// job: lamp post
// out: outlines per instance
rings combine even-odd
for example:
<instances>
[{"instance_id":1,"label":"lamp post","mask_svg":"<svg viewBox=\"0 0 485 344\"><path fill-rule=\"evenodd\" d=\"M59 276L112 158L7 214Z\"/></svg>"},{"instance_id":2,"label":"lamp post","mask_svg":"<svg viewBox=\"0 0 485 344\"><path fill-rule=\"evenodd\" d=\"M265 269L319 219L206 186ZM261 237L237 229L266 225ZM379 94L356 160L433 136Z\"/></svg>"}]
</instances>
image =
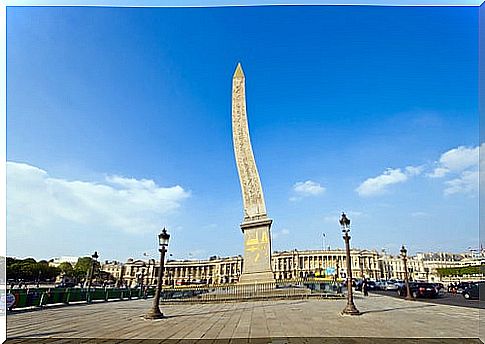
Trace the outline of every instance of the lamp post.
<instances>
[{"instance_id":1,"label":"lamp post","mask_svg":"<svg viewBox=\"0 0 485 344\"><path fill-rule=\"evenodd\" d=\"M343 238L345 242L346 250L347 279L347 304L342 313L344 315L360 315L360 313L356 307L353 301L352 286L352 272L351 268L350 245L350 238L351 238L349 234L350 230L350 218L349 220L344 212L339 220L342 230L343 234Z\"/></svg>"},{"instance_id":2,"label":"lamp post","mask_svg":"<svg viewBox=\"0 0 485 344\"><path fill-rule=\"evenodd\" d=\"M163 318L163 315L159 308L160 296L162 288L162 282L164 266L165 254L167 252L167 248L170 236L164 227L162 231L158 236L159 240L160 264L160 268L158 273L156 293L155 294L151 310L145 315L145 318L153 320Z\"/></svg>"},{"instance_id":3,"label":"lamp post","mask_svg":"<svg viewBox=\"0 0 485 344\"><path fill-rule=\"evenodd\" d=\"M339 275L340 274L340 270L339 270L340 268L337 260L336 265L336 270L334 276L334 280L337 285L338 281Z\"/></svg>"},{"instance_id":4,"label":"lamp post","mask_svg":"<svg viewBox=\"0 0 485 344\"><path fill-rule=\"evenodd\" d=\"M91 298L90 291L93 277L94 273L95 264L98 257L99 257L96 250L92 256L91 267L89 275L88 284L88 289L87 291L88 293L87 300L89 304L91 302Z\"/></svg>"},{"instance_id":5,"label":"lamp post","mask_svg":"<svg viewBox=\"0 0 485 344\"><path fill-rule=\"evenodd\" d=\"M174 288L173 273L170 269L168 272L168 279L169 285L173 288Z\"/></svg>"},{"instance_id":6,"label":"lamp post","mask_svg":"<svg viewBox=\"0 0 485 344\"><path fill-rule=\"evenodd\" d=\"M430 268L426 267L424 269L426 276L426 282L429 282L429 269Z\"/></svg>"},{"instance_id":7,"label":"lamp post","mask_svg":"<svg viewBox=\"0 0 485 344\"><path fill-rule=\"evenodd\" d=\"M141 266L141 272L138 277L139 279L139 283L140 289L139 298L144 297L145 293L144 292L144 281L145 269L146 265L144 261Z\"/></svg>"},{"instance_id":8,"label":"lamp post","mask_svg":"<svg viewBox=\"0 0 485 344\"><path fill-rule=\"evenodd\" d=\"M42 272L40 269L38 272L37 284L37 288L41 287L40 286L40 283Z\"/></svg>"},{"instance_id":9,"label":"lamp post","mask_svg":"<svg viewBox=\"0 0 485 344\"><path fill-rule=\"evenodd\" d=\"M359 254L359 259L360 271L362 280L364 280L364 266L362 256L362 251L360 251Z\"/></svg>"},{"instance_id":10,"label":"lamp post","mask_svg":"<svg viewBox=\"0 0 485 344\"><path fill-rule=\"evenodd\" d=\"M403 244L402 247L400 251L402 259L403 259L404 267L404 273L406 289L406 295L405 299L408 300L414 300L413 295L412 297L409 285L408 273L407 264L407 250Z\"/></svg>"}]
</instances>

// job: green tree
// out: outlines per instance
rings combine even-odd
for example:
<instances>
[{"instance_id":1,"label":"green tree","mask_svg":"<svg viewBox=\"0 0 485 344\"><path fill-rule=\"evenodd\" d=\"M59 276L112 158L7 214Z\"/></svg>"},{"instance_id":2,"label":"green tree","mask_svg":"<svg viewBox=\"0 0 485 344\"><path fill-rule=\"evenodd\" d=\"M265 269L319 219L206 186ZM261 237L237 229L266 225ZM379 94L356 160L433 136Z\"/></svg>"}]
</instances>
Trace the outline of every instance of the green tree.
<instances>
[{"instance_id":1,"label":"green tree","mask_svg":"<svg viewBox=\"0 0 485 344\"><path fill-rule=\"evenodd\" d=\"M22 280L29 281L33 281L35 277L37 270L37 262L33 258L29 258L22 260L13 258L9 258L7 261L7 279Z\"/></svg>"},{"instance_id":2,"label":"green tree","mask_svg":"<svg viewBox=\"0 0 485 344\"><path fill-rule=\"evenodd\" d=\"M93 259L90 257L80 257L74 267L74 273L75 277L79 280L84 280L87 276L91 268L93 263ZM96 261L95 260L93 277L95 276L97 271L99 271L100 267L100 262Z\"/></svg>"},{"instance_id":3,"label":"green tree","mask_svg":"<svg viewBox=\"0 0 485 344\"><path fill-rule=\"evenodd\" d=\"M480 274L483 269L483 265L481 266L474 266L460 267L456 267L438 268L437 271L438 275L443 276L460 276L467 275Z\"/></svg>"},{"instance_id":4,"label":"green tree","mask_svg":"<svg viewBox=\"0 0 485 344\"><path fill-rule=\"evenodd\" d=\"M48 262L44 260L39 262L38 261L36 268L36 280L42 281L47 280L54 280L60 273L60 269L56 267L51 266L50 267Z\"/></svg>"},{"instance_id":5,"label":"green tree","mask_svg":"<svg viewBox=\"0 0 485 344\"><path fill-rule=\"evenodd\" d=\"M35 282L39 280L51 280L55 278L60 272L58 268L50 266L48 262L44 260L37 262L32 258L23 259L18 259L7 257L7 267L6 271L8 280L22 280L28 282Z\"/></svg>"},{"instance_id":6,"label":"green tree","mask_svg":"<svg viewBox=\"0 0 485 344\"><path fill-rule=\"evenodd\" d=\"M67 262L61 262L58 267L61 273L69 277L75 276L74 275L74 269L71 263Z\"/></svg>"}]
</instances>

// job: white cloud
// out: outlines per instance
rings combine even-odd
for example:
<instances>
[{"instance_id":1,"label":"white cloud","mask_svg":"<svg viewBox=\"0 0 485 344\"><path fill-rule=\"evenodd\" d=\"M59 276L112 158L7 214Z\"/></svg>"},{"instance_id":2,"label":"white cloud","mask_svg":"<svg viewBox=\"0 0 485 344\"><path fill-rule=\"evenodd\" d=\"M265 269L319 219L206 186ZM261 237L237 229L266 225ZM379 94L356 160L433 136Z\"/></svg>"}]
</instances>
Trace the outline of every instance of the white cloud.
<instances>
[{"instance_id":1,"label":"white cloud","mask_svg":"<svg viewBox=\"0 0 485 344\"><path fill-rule=\"evenodd\" d=\"M290 201L297 201L301 199L302 197L315 196L319 195L324 193L326 189L318 183L310 180L308 180L304 182L298 182L293 185L293 190L297 196L294 196L290 197Z\"/></svg>"},{"instance_id":2,"label":"white cloud","mask_svg":"<svg viewBox=\"0 0 485 344\"><path fill-rule=\"evenodd\" d=\"M425 212L418 211L416 212L411 213L411 216L414 217L428 217L429 215L429 214Z\"/></svg>"},{"instance_id":3,"label":"white cloud","mask_svg":"<svg viewBox=\"0 0 485 344\"><path fill-rule=\"evenodd\" d=\"M449 169L442 167L436 167L433 171L432 173L428 173L427 176L433 178L440 178L445 176L449 171Z\"/></svg>"},{"instance_id":4,"label":"white cloud","mask_svg":"<svg viewBox=\"0 0 485 344\"><path fill-rule=\"evenodd\" d=\"M424 169L424 166L407 166L405 169L405 170L409 176L416 176L421 174Z\"/></svg>"},{"instance_id":5,"label":"white cloud","mask_svg":"<svg viewBox=\"0 0 485 344\"><path fill-rule=\"evenodd\" d=\"M431 178L442 178L448 176L449 180L445 181L444 195L450 195L460 193L473 193L477 190L479 183L479 175L478 171L480 146L472 147L459 146L459 147L451 149L442 154L439 159L435 164L433 170L425 175ZM356 189L359 195L365 197L379 195L387 192L390 185L406 182L410 177L421 175L427 166L408 166L403 169L397 168L395 169L389 168L380 175L366 180ZM482 174L485 169L485 144L481 144L481 153L483 157L480 161Z\"/></svg>"},{"instance_id":6,"label":"white cloud","mask_svg":"<svg viewBox=\"0 0 485 344\"><path fill-rule=\"evenodd\" d=\"M458 173L468 169L476 167L478 165L479 157L479 147L471 147L459 146L459 147L449 150L441 155L440 159L437 163L438 166L430 173L427 176L434 178L444 177L446 175L450 173Z\"/></svg>"},{"instance_id":7,"label":"white cloud","mask_svg":"<svg viewBox=\"0 0 485 344\"><path fill-rule=\"evenodd\" d=\"M478 164L479 166L479 146L473 147L458 146L443 153L433 167L433 170L425 174L429 178L438 178L449 177L444 183L445 185L444 194L449 195L461 193L470 193L474 196L474 192L478 189L479 181ZM365 180L356 190L360 196L372 196L385 193L390 185L406 182L410 178L422 174L426 166L408 166L403 169L398 168L385 170L384 173L379 176ZM485 144L481 144L482 154L485 149ZM484 165L483 158L481 164ZM485 168L483 165L482 172Z\"/></svg>"},{"instance_id":8,"label":"white cloud","mask_svg":"<svg viewBox=\"0 0 485 344\"><path fill-rule=\"evenodd\" d=\"M473 196L477 190L479 182L479 176L478 169L474 171L463 171L459 177L445 182L446 187L444 190L444 195L450 195L458 193L467 193Z\"/></svg>"},{"instance_id":9,"label":"white cloud","mask_svg":"<svg viewBox=\"0 0 485 344\"><path fill-rule=\"evenodd\" d=\"M356 190L360 196L366 197L371 196L382 194L386 192L388 187L391 185L405 182L411 174L405 171L404 173L401 169L393 169L389 168L380 175L376 177L365 180Z\"/></svg>"},{"instance_id":10,"label":"white cloud","mask_svg":"<svg viewBox=\"0 0 485 344\"><path fill-rule=\"evenodd\" d=\"M479 181L479 163L482 174L484 167L483 156L485 147L485 143L480 146L470 147L461 146L452 149L442 154L433 171L427 174L428 177L435 178L441 178L447 176L451 179L444 182L445 186L444 195L450 195L462 193L466 193L473 196L478 189Z\"/></svg>"},{"instance_id":11,"label":"white cloud","mask_svg":"<svg viewBox=\"0 0 485 344\"><path fill-rule=\"evenodd\" d=\"M171 187L160 187L153 180L126 178L118 176L107 176L103 182L72 181L51 177L46 171L24 163L7 162L7 230L17 233L31 233L35 231L44 235L58 235L72 228L86 228L86 230L95 228L99 231L135 233L146 233L158 231L167 215L173 213L190 194L179 185Z\"/></svg>"}]
</instances>

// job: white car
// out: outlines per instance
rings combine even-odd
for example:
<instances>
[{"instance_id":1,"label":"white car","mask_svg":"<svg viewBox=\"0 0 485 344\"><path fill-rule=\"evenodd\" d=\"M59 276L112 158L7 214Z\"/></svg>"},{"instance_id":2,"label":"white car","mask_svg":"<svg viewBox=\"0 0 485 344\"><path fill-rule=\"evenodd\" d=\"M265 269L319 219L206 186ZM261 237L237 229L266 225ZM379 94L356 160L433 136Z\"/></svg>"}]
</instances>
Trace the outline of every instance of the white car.
<instances>
[{"instance_id":1,"label":"white car","mask_svg":"<svg viewBox=\"0 0 485 344\"><path fill-rule=\"evenodd\" d=\"M395 291L398 290L399 287L398 286L396 283L393 283L387 282L385 286L385 290L391 291Z\"/></svg>"}]
</instances>

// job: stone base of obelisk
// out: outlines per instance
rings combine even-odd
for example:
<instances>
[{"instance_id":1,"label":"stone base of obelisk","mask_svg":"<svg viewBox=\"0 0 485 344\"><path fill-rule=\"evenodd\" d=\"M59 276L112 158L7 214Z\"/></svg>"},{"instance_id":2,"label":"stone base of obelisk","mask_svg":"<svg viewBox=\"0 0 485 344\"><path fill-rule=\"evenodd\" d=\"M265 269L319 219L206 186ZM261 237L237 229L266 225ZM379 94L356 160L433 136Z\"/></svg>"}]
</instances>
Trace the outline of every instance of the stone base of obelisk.
<instances>
[{"instance_id":1,"label":"stone base of obelisk","mask_svg":"<svg viewBox=\"0 0 485 344\"><path fill-rule=\"evenodd\" d=\"M254 220L246 220L240 225L244 235L244 257L243 270L239 282L243 284L260 283L268 283L275 282L271 264L271 241L270 228L272 223L271 219L266 217Z\"/></svg>"}]
</instances>

